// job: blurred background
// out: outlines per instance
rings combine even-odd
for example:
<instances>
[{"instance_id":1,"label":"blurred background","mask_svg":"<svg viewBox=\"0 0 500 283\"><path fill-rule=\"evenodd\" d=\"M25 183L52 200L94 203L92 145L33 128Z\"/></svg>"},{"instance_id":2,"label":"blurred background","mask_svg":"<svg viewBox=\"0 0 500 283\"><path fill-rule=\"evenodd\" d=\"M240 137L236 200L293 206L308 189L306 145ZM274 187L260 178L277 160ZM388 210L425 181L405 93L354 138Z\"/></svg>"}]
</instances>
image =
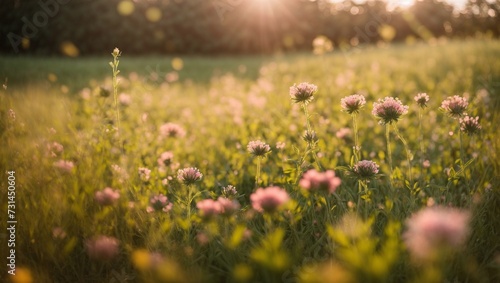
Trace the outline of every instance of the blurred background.
<instances>
[{"instance_id":1,"label":"blurred background","mask_svg":"<svg viewBox=\"0 0 500 283\"><path fill-rule=\"evenodd\" d=\"M0 31L3 39L0 43L0 54L16 54L59 55L72 57L107 54L117 45L125 54L264 54L294 51L313 51L318 54L326 51L347 49L366 44L383 44L387 42L404 42L408 44L421 40L432 42L443 38L498 37L500 33L500 1L482 0L389 0L385 1L373 0L176 0L2 0L0 11Z\"/></svg>"}]
</instances>

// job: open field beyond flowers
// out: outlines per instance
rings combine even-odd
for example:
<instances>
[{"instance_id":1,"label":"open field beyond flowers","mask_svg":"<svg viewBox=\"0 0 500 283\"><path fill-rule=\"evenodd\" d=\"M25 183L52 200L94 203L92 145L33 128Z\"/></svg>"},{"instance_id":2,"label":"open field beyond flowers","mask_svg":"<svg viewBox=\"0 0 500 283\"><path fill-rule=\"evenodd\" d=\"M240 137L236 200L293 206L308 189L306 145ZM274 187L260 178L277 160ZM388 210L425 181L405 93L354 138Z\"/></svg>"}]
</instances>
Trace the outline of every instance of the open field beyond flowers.
<instances>
[{"instance_id":1,"label":"open field beyond flowers","mask_svg":"<svg viewBox=\"0 0 500 283\"><path fill-rule=\"evenodd\" d=\"M1 177L1 248L2 265L8 269L13 249L16 275L1 274L12 282L483 282L500 282L500 133L500 41L467 40L405 46L361 47L347 53L335 52L319 56L304 54L245 57L130 57L116 49L108 58L73 59L0 57L0 79L6 83L0 91ZM14 246L9 245L11 237L8 220L15 220Z\"/></svg>"}]
</instances>

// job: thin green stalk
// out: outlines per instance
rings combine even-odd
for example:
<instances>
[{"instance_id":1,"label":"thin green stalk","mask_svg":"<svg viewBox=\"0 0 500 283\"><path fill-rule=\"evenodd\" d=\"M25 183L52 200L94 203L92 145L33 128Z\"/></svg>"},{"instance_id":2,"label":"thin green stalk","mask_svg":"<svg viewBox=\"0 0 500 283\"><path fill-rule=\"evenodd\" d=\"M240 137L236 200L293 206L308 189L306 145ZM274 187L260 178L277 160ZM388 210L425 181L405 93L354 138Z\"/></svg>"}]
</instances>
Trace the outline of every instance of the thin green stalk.
<instances>
[{"instance_id":1,"label":"thin green stalk","mask_svg":"<svg viewBox=\"0 0 500 283\"><path fill-rule=\"evenodd\" d=\"M314 143L309 141L307 141L308 143L308 152L309 150L314 160L317 165L318 169L322 170L323 169L317 157L316 152L316 147ZM304 113L306 117L307 133L313 134L312 128L310 122L310 118L306 104L302 104L302 106Z\"/></svg>"},{"instance_id":2,"label":"thin green stalk","mask_svg":"<svg viewBox=\"0 0 500 283\"><path fill-rule=\"evenodd\" d=\"M189 241L191 224L191 204L193 199L192 198L193 185L188 185L188 196L186 205L187 211L187 221L188 219L187 235L186 240Z\"/></svg>"},{"instance_id":3,"label":"thin green stalk","mask_svg":"<svg viewBox=\"0 0 500 283\"><path fill-rule=\"evenodd\" d=\"M422 128L422 123L423 117L422 108L419 108L419 139L421 155L420 156L420 160L421 176L419 177L423 178L424 174L424 168L423 164L424 160L425 152L424 140Z\"/></svg>"},{"instance_id":4,"label":"thin green stalk","mask_svg":"<svg viewBox=\"0 0 500 283\"><path fill-rule=\"evenodd\" d=\"M361 203L362 186L361 180L358 180L358 192L357 205L356 207L359 214Z\"/></svg>"},{"instance_id":5,"label":"thin green stalk","mask_svg":"<svg viewBox=\"0 0 500 283\"><path fill-rule=\"evenodd\" d=\"M465 156L463 144L463 134L461 130L459 128L460 147L460 159L462 175L464 178L467 190L466 192L469 193L471 189L471 187L469 183L469 179L467 178L465 162L464 160Z\"/></svg>"},{"instance_id":6,"label":"thin green stalk","mask_svg":"<svg viewBox=\"0 0 500 283\"><path fill-rule=\"evenodd\" d=\"M406 154L408 165L408 176L410 183L411 183L413 179L412 174L412 167L411 165L412 155L409 149L407 141L403 138L398 129L397 124L394 123L393 125L397 136L400 139L404 146Z\"/></svg>"},{"instance_id":7,"label":"thin green stalk","mask_svg":"<svg viewBox=\"0 0 500 283\"><path fill-rule=\"evenodd\" d=\"M459 128L459 132L460 148L460 168L461 166L463 176L465 177L465 172L464 163L465 165L464 158L463 139L463 135L461 130Z\"/></svg>"},{"instance_id":8,"label":"thin green stalk","mask_svg":"<svg viewBox=\"0 0 500 283\"><path fill-rule=\"evenodd\" d=\"M358 136L358 132L357 117L356 113L351 114L353 122L354 138L354 146L353 153L354 151L355 162L361 161L359 160L361 159L360 152L360 148Z\"/></svg>"},{"instance_id":9,"label":"thin green stalk","mask_svg":"<svg viewBox=\"0 0 500 283\"><path fill-rule=\"evenodd\" d=\"M393 169L392 158L392 154L390 144L390 124L386 124L386 135L387 151L389 166L389 178L391 186L392 188L392 175Z\"/></svg>"},{"instance_id":10,"label":"thin green stalk","mask_svg":"<svg viewBox=\"0 0 500 283\"><path fill-rule=\"evenodd\" d=\"M310 118L308 113L307 106L306 104L302 104L302 107L304 111L306 117L307 131L311 133L312 133L312 129L310 124L310 120L309 120Z\"/></svg>"},{"instance_id":11,"label":"thin green stalk","mask_svg":"<svg viewBox=\"0 0 500 283\"><path fill-rule=\"evenodd\" d=\"M368 188L367 184L365 180L358 180L358 196L357 209L358 213L362 211L361 210L360 208L362 204L362 197L361 197L363 193L368 193ZM367 208L367 204L366 200L364 204L363 202L363 209L362 213L363 217L367 217L368 213Z\"/></svg>"},{"instance_id":12,"label":"thin green stalk","mask_svg":"<svg viewBox=\"0 0 500 283\"><path fill-rule=\"evenodd\" d=\"M259 155L257 158L257 165L255 181L255 186L258 187L259 187L260 182L261 168L261 158Z\"/></svg>"},{"instance_id":13,"label":"thin green stalk","mask_svg":"<svg viewBox=\"0 0 500 283\"><path fill-rule=\"evenodd\" d=\"M118 57L122 54L119 51L115 53L116 49L112 52L113 57L113 61L111 65L113 72L113 77L112 81L115 106L116 115L117 129L118 136L119 136L120 130L120 117L118 101L118 81L117 77L120 72L118 69L119 63Z\"/></svg>"}]
</instances>

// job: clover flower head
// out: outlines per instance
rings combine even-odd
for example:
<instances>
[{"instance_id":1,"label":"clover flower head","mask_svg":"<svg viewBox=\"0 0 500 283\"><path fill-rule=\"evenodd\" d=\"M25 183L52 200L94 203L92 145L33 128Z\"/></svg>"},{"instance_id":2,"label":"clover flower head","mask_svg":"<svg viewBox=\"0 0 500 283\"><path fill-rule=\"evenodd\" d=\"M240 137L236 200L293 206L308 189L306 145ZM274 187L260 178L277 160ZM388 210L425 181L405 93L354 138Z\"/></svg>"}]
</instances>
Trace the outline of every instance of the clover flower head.
<instances>
[{"instance_id":1,"label":"clover flower head","mask_svg":"<svg viewBox=\"0 0 500 283\"><path fill-rule=\"evenodd\" d=\"M428 101L429 103L429 95L428 97L427 93L418 93L414 98L414 99L418 105L422 108L428 107L427 106Z\"/></svg>"},{"instance_id":2,"label":"clover flower head","mask_svg":"<svg viewBox=\"0 0 500 283\"><path fill-rule=\"evenodd\" d=\"M306 105L311 102L314 98L314 94L317 92L318 88L316 85L305 82L302 82L297 85L295 84L291 87L289 93L291 98L294 103L302 103Z\"/></svg>"},{"instance_id":3,"label":"clover flower head","mask_svg":"<svg viewBox=\"0 0 500 283\"><path fill-rule=\"evenodd\" d=\"M184 137L186 133L184 129L179 125L174 123L167 123L160 126L160 127L159 131L161 136L165 138L169 137L174 138L179 137Z\"/></svg>"},{"instance_id":4,"label":"clover flower head","mask_svg":"<svg viewBox=\"0 0 500 283\"><path fill-rule=\"evenodd\" d=\"M97 191L95 194L95 199L99 204L103 206L107 206L114 205L120 197L120 194L118 190L114 190L109 187L107 187L101 191Z\"/></svg>"},{"instance_id":5,"label":"clover flower head","mask_svg":"<svg viewBox=\"0 0 500 283\"><path fill-rule=\"evenodd\" d=\"M247 150L253 155L257 157L261 157L266 155L267 154L271 151L271 149L269 145L259 140L254 140L256 141L250 141L247 146Z\"/></svg>"},{"instance_id":6,"label":"clover flower head","mask_svg":"<svg viewBox=\"0 0 500 283\"><path fill-rule=\"evenodd\" d=\"M467 98L456 95L455 96L449 97L444 100L441 105L440 109L453 118L456 119L466 115L465 111L467 110L468 104Z\"/></svg>"},{"instance_id":7,"label":"clover flower head","mask_svg":"<svg viewBox=\"0 0 500 283\"><path fill-rule=\"evenodd\" d=\"M334 170L329 170L325 172L319 172L313 169L303 174L302 178L299 183L301 187L309 191L323 191L327 192L331 194L335 192L338 187L341 183L341 179L336 176Z\"/></svg>"},{"instance_id":8,"label":"clover flower head","mask_svg":"<svg viewBox=\"0 0 500 283\"><path fill-rule=\"evenodd\" d=\"M161 194L154 196L150 198L150 204L147 208L146 210L149 214L150 213L157 211L169 212L172 208L173 205L168 199L165 195Z\"/></svg>"},{"instance_id":9,"label":"clover flower head","mask_svg":"<svg viewBox=\"0 0 500 283\"><path fill-rule=\"evenodd\" d=\"M363 160L358 162L353 166L352 171L356 176L357 177L362 180L366 180L373 179L378 174L379 170L379 165L372 161L367 160Z\"/></svg>"},{"instance_id":10,"label":"clover flower head","mask_svg":"<svg viewBox=\"0 0 500 283\"><path fill-rule=\"evenodd\" d=\"M108 261L116 257L119 251L119 242L116 238L101 235L92 239L88 239L85 243L86 250L89 257L95 260L104 261Z\"/></svg>"},{"instance_id":11,"label":"clover flower head","mask_svg":"<svg viewBox=\"0 0 500 283\"><path fill-rule=\"evenodd\" d=\"M314 144L314 143L318 142L318 138L315 131L306 131L302 137L303 140L310 144Z\"/></svg>"},{"instance_id":12,"label":"clover flower head","mask_svg":"<svg viewBox=\"0 0 500 283\"><path fill-rule=\"evenodd\" d=\"M471 136L475 135L479 133L481 129L481 125L479 123L479 118L478 116L474 117L471 117L467 115L464 117L459 119L460 126L460 130L470 136Z\"/></svg>"},{"instance_id":13,"label":"clover flower head","mask_svg":"<svg viewBox=\"0 0 500 283\"><path fill-rule=\"evenodd\" d=\"M161 153L160 157L157 160L159 166L161 167L168 166L171 164L173 157L174 156L172 152L168 151Z\"/></svg>"},{"instance_id":14,"label":"clover flower head","mask_svg":"<svg viewBox=\"0 0 500 283\"><path fill-rule=\"evenodd\" d=\"M186 168L178 170L178 174L177 176L178 180L186 185L191 185L199 181L203 178L203 174L197 168L193 167L188 167L190 168Z\"/></svg>"},{"instance_id":15,"label":"clover flower head","mask_svg":"<svg viewBox=\"0 0 500 283\"><path fill-rule=\"evenodd\" d=\"M288 194L285 190L281 188L276 186L271 187L263 188L258 188L250 197L253 209L259 212L264 213L264 212L271 213L277 211L286 203L291 199Z\"/></svg>"},{"instance_id":16,"label":"clover flower head","mask_svg":"<svg viewBox=\"0 0 500 283\"><path fill-rule=\"evenodd\" d=\"M341 103L342 111L344 111L348 113L348 114L359 113L359 110L364 107L366 103L366 99L363 95L355 94L343 98L341 99Z\"/></svg>"},{"instance_id":17,"label":"clover flower head","mask_svg":"<svg viewBox=\"0 0 500 283\"><path fill-rule=\"evenodd\" d=\"M394 123L398 121L402 115L407 114L409 107L404 105L398 98L390 97L386 97L381 99L374 103L372 114L379 119L379 124L385 125Z\"/></svg>"},{"instance_id":18,"label":"clover flower head","mask_svg":"<svg viewBox=\"0 0 500 283\"><path fill-rule=\"evenodd\" d=\"M209 219L213 217L222 213L222 206L219 202L212 199L206 199L199 201L196 205L197 207L200 211L204 219Z\"/></svg>"},{"instance_id":19,"label":"clover flower head","mask_svg":"<svg viewBox=\"0 0 500 283\"><path fill-rule=\"evenodd\" d=\"M403 235L404 241L411 254L417 259L425 260L432 259L436 252L443 251L451 251L460 248L464 243L468 235L469 230L468 226L470 215L468 212L459 210L454 208L444 207L428 207L418 212L409 218L406 222L407 230Z\"/></svg>"},{"instance_id":20,"label":"clover flower head","mask_svg":"<svg viewBox=\"0 0 500 283\"><path fill-rule=\"evenodd\" d=\"M151 170L147 168L143 167L139 167L138 169L138 173L141 180L145 182L149 181L151 172Z\"/></svg>"},{"instance_id":21,"label":"clover flower head","mask_svg":"<svg viewBox=\"0 0 500 283\"><path fill-rule=\"evenodd\" d=\"M227 198L234 198L238 193L235 187L231 185L229 185L227 186L222 188L222 195Z\"/></svg>"},{"instance_id":22,"label":"clover flower head","mask_svg":"<svg viewBox=\"0 0 500 283\"><path fill-rule=\"evenodd\" d=\"M221 207L221 213L226 216L229 216L237 212L240 208L241 207L239 202L236 200L223 197L219 197L217 200Z\"/></svg>"},{"instance_id":23,"label":"clover flower head","mask_svg":"<svg viewBox=\"0 0 500 283\"><path fill-rule=\"evenodd\" d=\"M60 160L53 164L55 168L59 169L61 172L66 173L70 173L74 167L74 163L72 161Z\"/></svg>"}]
</instances>

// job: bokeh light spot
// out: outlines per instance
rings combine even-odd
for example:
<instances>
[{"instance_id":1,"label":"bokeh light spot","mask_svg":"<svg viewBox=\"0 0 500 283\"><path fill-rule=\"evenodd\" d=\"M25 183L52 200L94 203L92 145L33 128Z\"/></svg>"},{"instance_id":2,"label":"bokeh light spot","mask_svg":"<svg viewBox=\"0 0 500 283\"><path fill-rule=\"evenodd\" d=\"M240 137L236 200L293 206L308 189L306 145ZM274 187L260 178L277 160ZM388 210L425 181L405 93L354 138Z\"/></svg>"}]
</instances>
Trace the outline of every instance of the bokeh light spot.
<instances>
[{"instance_id":1,"label":"bokeh light spot","mask_svg":"<svg viewBox=\"0 0 500 283\"><path fill-rule=\"evenodd\" d=\"M396 32L395 28L389 25L388 25L385 24L380 26L378 31L380 35L384 41L388 42L393 40L396 34Z\"/></svg>"},{"instance_id":2,"label":"bokeh light spot","mask_svg":"<svg viewBox=\"0 0 500 283\"><path fill-rule=\"evenodd\" d=\"M22 48L26 50L27 49L29 49L30 45L30 39L26 37L23 37L21 42Z\"/></svg>"},{"instance_id":3,"label":"bokeh light spot","mask_svg":"<svg viewBox=\"0 0 500 283\"><path fill-rule=\"evenodd\" d=\"M57 77L54 73L49 73L47 77L48 80L53 83L57 81L58 78Z\"/></svg>"},{"instance_id":4,"label":"bokeh light spot","mask_svg":"<svg viewBox=\"0 0 500 283\"><path fill-rule=\"evenodd\" d=\"M183 60L181 58L177 57L176 57L172 59L171 64L173 69L177 71L182 70L184 66Z\"/></svg>"},{"instance_id":5,"label":"bokeh light spot","mask_svg":"<svg viewBox=\"0 0 500 283\"><path fill-rule=\"evenodd\" d=\"M145 15L147 19L148 20L152 22L157 22L161 19L162 15L162 13L160 9L156 7L151 7L146 10Z\"/></svg>"},{"instance_id":6,"label":"bokeh light spot","mask_svg":"<svg viewBox=\"0 0 500 283\"><path fill-rule=\"evenodd\" d=\"M78 57L80 52L79 53L79 49L71 42L67 41L61 43L60 48L61 52L66 56L71 57Z\"/></svg>"},{"instance_id":7,"label":"bokeh light spot","mask_svg":"<svg viewBox=\"0 0 500 283\"><path fill-rule=\"evenodd\" d=\"M118 4L117 9L119 14L123 16L127 16L133 13L135 9L135 6L133 2L131 1L122 1Z\"/></svg>"}]
</instances>

